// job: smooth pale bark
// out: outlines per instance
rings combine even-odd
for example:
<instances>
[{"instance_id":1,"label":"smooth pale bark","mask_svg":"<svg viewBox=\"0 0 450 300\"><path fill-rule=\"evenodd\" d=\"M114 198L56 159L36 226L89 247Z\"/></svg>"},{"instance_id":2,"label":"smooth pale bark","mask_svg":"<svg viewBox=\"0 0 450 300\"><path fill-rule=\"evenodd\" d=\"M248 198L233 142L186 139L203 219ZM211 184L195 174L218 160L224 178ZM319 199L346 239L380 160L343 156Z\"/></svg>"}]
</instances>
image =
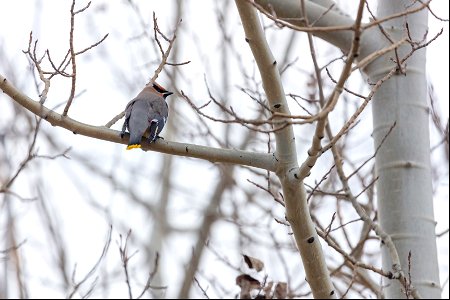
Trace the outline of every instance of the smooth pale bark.
<instances>
[{"instance_id":1,"label":"smooth pale bark","mask_svg":"<svg viewBox=\"0 0 450 300\"><path fill-rule=\"evenodd\" d=\"M441 294L437 257L434 216L433 211L428 112L427 99L427 84L425 70L425 49L418 50L406 62L406 74L395 75L381 86L373 98L374 146L378 146L390 128L395 122L395 127L384 143L376 157L376 167L379 177L377 184L379 215L379 221L381 226L394 242L403 272L408 277L408 255L411 250L411 266L412 284L421 296L427 298L440 298ZM416 42L422 42L427 30L428 11L425 9L419 12L400 17L381 23L385 31L395 43L408 35L405 24L409 25L409 35ZM331 1L305 1L306 14L310 23L317 21L314 27L340 26L351 25L353 20L338 10L331 11L324 15ZM277 17L297 26L304 26L301 20L302 14L300 0L254 0L268 11L275 11ZM361 38L360 60L378 50L390 46L390 42L375 25L364 32ZM375 83L396 66L392 59L396 59L395 53L391 51L372 62L363 70L371 83ZM411 0L379 0L377 16L378 19L407 11L422 5L419 1L413 6ZM352 34L350 30L328 31L318 31L312 33L347 52L350 47ZM385 290L387 298L405 298L405 293L397 280L384 280ZM383 269L392 270L392 256L383 244L382 249ZM400 59L411 51L411 46L405 43L398 51Z\"/></svg>"},{"instance_id":2,"label":"smooth pale bark","mask_svg":"<svg viewBox=\"0 0 450 300\"><path fill-rule=\"evenodd\" d=\"M406 61L406 74L397 74L383 84L372 100L374 129L373 134L375 146L379 145L389 129L395 123L395 128L387 138L376 157L376 168L379 178L377 186L380 225L391 237L397 249L403 271L408 273L408 255L411 251L411 266L412 284L423 298L440 298L441 294L437 256L434 215L430 156L429 123L427 99L426 58L426 48L422 48ZM410 36L416 41L421 42L427 30L428 10L423 10L418 13L391 20L383 25L385 31L397 41L406 35L405 22L409 24ZM395 66L392 61L395 53L389 53L371 64L367 71L370 81L374 82ZM411 6L411 1L401 1L379 0L377 18L404 11ZM387 298L406 298L398 281L384 281ZM382 260L385 271L391 269L392 263L388 250L382 244ZM410 52L411 48L409 45L399 48L400 59Z\"/></svg>"},{"instance_id":3,"label":"smooth pale bark","mask_svg":"<svg viewBox=\"0 0 450 300\"><path fill-rule=\"evenodd\" d=\"M275 171L277 167L276 161L272 154L232 149L215 148L185 143L180 143L163 140L159 140L155 143L143 142L142 149L146 151L148 150L175 155L204 159L213 162L230 163L251 166L271 171ZM52 125L64 128L71 131L76 134L122 144L127 144L129 135L127 134L121 139L119 131L113 130L103 126L94 126L80 122L65 115L65 117L58 113L49 109L43 105L24 94L5 78L0 73L0 90L1 90L19 104L32 113L44 119Z\"/></svg>"},{"instance_id":4,"label":"smooth pale bark","mask_svg":"<svg viewBox=\"0 0 450 300\"><path fill-rule=\"evenodd\" d=\"M277 168L276 173L281 182L286 209L286 219L290 223L293 234L302 259L308 283L315 298L324 299L335 298L336 294L327 267L319 239L309 212L304 185L298 174L299 170L295 140L293 129L291 125L283 129L275 132L276 148L275 155L277 162ZM254 57L261 76L264 90L267 97L268 105L276 112L290 114L277 65L265 38L256 9L247 0L235 0L243 26L246 38Z\"/></svg>"},{"instance_id":5,"label":"smooth pale bark","mask_svg":"<svg viewBox=\"0 0 450 300\"><path fill-rule=\"evenodd\" d=\"M262 6L267 12L275 11L277 18L284 20L293 25L302 27L306 25L302 21L305 12L307 17L310 24L314 24L313 34L341 49L346 53L350 50L353 38L353 31L349 28L354 25L355 20L342 12L337 8L329 10L329 5L333 2L328 0L314 1L305 1L305 11L303 12L300 0L255 0L255 3ZM382 35L376 26L362 32L361 37L359 60L382 48L382 44L378 42L382 39ZM321 28L338 27L348 27L348 30L332 30L316 31ZM327 4L325 7L319 4ZM355 6L358 4L355 1Z\"/></svg>"},{"instance_id":6,"label":"smooth pale bark","mask_svg":"<svg viewBox=\"0 0 450 300\"><path fill-rule=\"evenodd\" d=\"M395 123L395 128L384 143L376 158L376 165L379 176L378 187L379 218L381 226L390 235L396 246L403 271L408 272L408 252L412 252L411 265L412 283L422 296L428 298L440 298L440 292L432 198L429 146L428 114L426 100L425 50L419 50L407 62L406 75L400 74L384 83L373 98L374 144L378 146L389 128ZM276 171L282 183L287 207L287 217L290 222L303 259L309 282L313 287L314 296L318 297L321 282L325 282L323 291L327 291L329 279L325 276L312 276L307 273L319 264L319 273L326 269L320 258L321 252L319 243L306 243L312 237L318 238L308 217L298 219L299 215L308 216L302 183L296 180L297 163L293 133L290 127L276 134L277 142L276 162L270 154L220 149L162 141L144 148L162 152L199 158L220 162L236 163ZM80 134L119 143L126 144L126 139L119 139L118 132L101 126L90 126L53 112L22 94L0 74L0 88L17 102L35 114L43 117L55 126L60 126ZM411 36L417 41L422 40L427 28L427 14L425 10L415 14L391 20L381 25L396 41L406 36L405 25L407 20ZM276 67L270 57L263 58L265 50L254 56L265 64L259 68L267 71L262 73L264 87L271 105L279 111L289 113L279 79L270 80ZM353 20L338 10L333 9L324 15L328 8L320 5L331 1L306 1L306 13L310 23L317 21L313 26L350 26ZM284 18L301 27L301 20L296 21L291 18L301 18L300 0L255 0L260 4L275 10L278 17ZM390 44L375 26L364 32L361 38L360 59ZM375 82L395 66L391 61L395 56L390 52L368 65L365 71L371 82ZM347 52L351 44L352 30L320 31L313 33ZM377 18L410 9L411 1L379 0ZM390 298L405 297L397 281L387 281L386 296ZM383 246L383 267L387 270L392 269L391 256ZM401 57L411 49L405 45L399 52ZM319 259L314 257L313 253L318 253ZM320 249L316 252L310 246ZM257 47L252 47L253 51L258 51Z\"/></svg>"}]
</instances>

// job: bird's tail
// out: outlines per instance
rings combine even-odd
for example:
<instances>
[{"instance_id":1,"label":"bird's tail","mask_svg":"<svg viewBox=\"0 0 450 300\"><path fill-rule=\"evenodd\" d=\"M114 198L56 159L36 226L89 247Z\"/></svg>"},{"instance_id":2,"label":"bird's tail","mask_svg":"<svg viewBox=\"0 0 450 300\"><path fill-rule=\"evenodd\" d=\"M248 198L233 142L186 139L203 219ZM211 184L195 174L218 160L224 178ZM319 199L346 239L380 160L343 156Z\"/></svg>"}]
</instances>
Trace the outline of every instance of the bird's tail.
<instances>
[{"instance_id":1,"label":"bird's tail","mask_svg":"<svg viewBox=\"0 0 450 300\"><path fill-rule=\"evenodd\" d=\"M142 134L130 134L130 137L128 145L126 149L127 150L129 150L137 148L141 148L141 144Z\"/></svg>"},{"instance_id":2,"label":"bird's tail","mask_svg":"<svg viewBox=\"0 0 450 300\"><path fill-rule=\"evenodd\" d=\"M129 150L137 148L141 148L141 145L139 144L131 144L127 146L126 150Z\"/></svg>"}]
</instances>

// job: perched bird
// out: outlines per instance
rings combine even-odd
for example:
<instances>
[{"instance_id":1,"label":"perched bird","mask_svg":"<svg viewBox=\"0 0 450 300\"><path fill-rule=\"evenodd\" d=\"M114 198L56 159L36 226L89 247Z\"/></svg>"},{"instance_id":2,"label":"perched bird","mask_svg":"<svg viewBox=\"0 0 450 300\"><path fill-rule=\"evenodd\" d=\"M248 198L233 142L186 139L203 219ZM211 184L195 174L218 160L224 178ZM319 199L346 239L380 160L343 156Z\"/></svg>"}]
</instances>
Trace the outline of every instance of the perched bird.
<instances>
[{"instance_id":1,"label":"perched bird","mask_svg":"<svg viewBox=\"0 0 450 300\"><path fill-rule=\"evenodd\" d=\"M168 106L165 100L167 96L174 94L166 90L156 82L151 85L146 85L144 89L133 99L127 104L125 111L125 120L122 128L121 137L123 137L127 128L130 134L129 145L128 143L127 150L141 147L141 141L143 136L148 137L150 143L155 141L157 139L167 120L168 116Z\"/></svg>"}]
</instances>

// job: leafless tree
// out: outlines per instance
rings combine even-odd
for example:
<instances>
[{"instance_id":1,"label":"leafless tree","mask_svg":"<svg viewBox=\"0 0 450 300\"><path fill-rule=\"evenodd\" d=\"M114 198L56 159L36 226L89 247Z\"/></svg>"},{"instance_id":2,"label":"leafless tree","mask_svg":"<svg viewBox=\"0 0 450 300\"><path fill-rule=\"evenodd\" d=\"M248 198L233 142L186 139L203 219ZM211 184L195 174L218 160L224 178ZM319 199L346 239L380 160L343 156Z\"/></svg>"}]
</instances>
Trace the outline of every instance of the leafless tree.
<instances>
[{"instance_id":1,"label":"leafless tree","mask_svg":"<svg viewBox=\"0 0 450 300\"><path fill-rule=\"evenodd\" d=\"M164 10L152 11L149 3L91 3L72 0L69 6L51 13L67 21L66 40L45 40L55 46L44 45L38 30L30 31L20 60L28 62L28 76L19 77L20 67L4 56L0 56L0 138L1 254L0 297L38 297L51 292L65 297L144 297L335 298L366 297L389 298L440 298L448 279L441 286L436 238L448 247L448 227L436 233L432 199L448 193L448 118L439 109L439 96L425 75L426 50L441 38L443 31L431 32L427 25L429 17L447 24L430 1L378 1L376 7L369 1L339 4L331 0L246 0L201 2L177 0L165 3ZM176 93L176 100L169 100L170 114L163 138L154 143L144 143L143 150L123 151L129 135L122 138L118 131L126 102L145 84L157 80ZM203 28L195 27L200 15ZM130 31L123 28L129 17ZM433 124L430 144L429 119Z\"/></svg>"}]
</instances>

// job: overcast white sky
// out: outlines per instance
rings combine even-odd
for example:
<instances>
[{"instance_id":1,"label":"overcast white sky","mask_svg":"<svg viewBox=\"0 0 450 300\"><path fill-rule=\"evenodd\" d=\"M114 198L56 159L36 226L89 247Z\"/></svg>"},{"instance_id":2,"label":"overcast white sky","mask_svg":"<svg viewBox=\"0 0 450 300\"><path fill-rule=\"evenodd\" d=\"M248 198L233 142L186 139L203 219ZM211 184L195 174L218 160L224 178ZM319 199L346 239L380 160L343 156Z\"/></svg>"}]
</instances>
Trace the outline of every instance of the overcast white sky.
<instances>
[{"instance_id":1,"label":"overcast white sky","mask_svg":"<svg viewBox=\"0 0 450 300\"><path fill-rule=\"evenodd\" d=\"M92 19L84 15L77 19L76 44L81 48L90 44L105 34L110 34L105 43L79 61L79 91L85 90L83 96L76 100L70 111L70 116L83 122L95 125L105 124L110 118L122 110L127 102L134 97L151 75L145 67L146 62L156 59L152 50L142 54L143 45L129 39L140 33L139 21L121 0L108 1L94 1L88 13L96 16ZM126 201L112 191L96 178L86 180L90 172L76 165L76 161L62 166L53 163L47 164L41 169L43 173L52 176L43 178L43 183L50 180L54 183L68 173L78 174L77 182L68 182L67 178L57 182L58 187L50 192L52 197L59 202L54 204L62 212L60 218L68 236L67 245L77 248L71 261L79 263L79 272L87 271L99 254L109 225L106 219L88 203L77 202L78 197L85 196L82 188L89 185L100 204L112 207L116 217L125 221L116 225L117 232L124 234L129 226L148 228L148 223L125 223L134 218L139 219L139 208L126 206ZM65 55L69 20L69 1L50 0L42 1L17 0L0 2L0 60L10 61L21 87L30 96L36 98L34 83L29 80L28 62L21 50L26 50L30 32L39 40L40 50L49 48L55 57ZM180 59L193 61L183 69L183 89L196 99L207 99L203 79L205 74L211 79L212 85L220 92L217 62L209 56L219 50L220 42L214 27L206 24L216 24L215 7L210 1L195 2L187 1L183 25L189 27L180 32L181 48ZM200 221L195 210L206 203L196 203L199 196L210 193L210 188L218 177L216 170L207 163L182 158L175 161L182 167L177 171L179 178L201 178L201 183L194 186L188 182L180 186L180 206L172 209L183 217L173 219L173 225L196 225ZM93 162L104 161L101 166L112 171L118 164L122 167L128 164L135 166L137 162L145 162L152 174L151 166L157 165L162 156L158 154L124 152L123 145L105 145L105 142L72 135L59 128L53 128L54 132L64 141L63 147L74 147L78 153L88 154ZM449 87L449 31L448 22L441 22L430 16L430 35L436 34L441 28L445 29L442 36L427 49L427 73L435 88L438 101L443 117L448 119ZM173 20L172 1L146 1L140 4L143 15L150 17L154 10L157 15L162 29L172 28ZM439 221L437 233L448 228L448 179L440 188L436 203L436 214ZM67 82L54 80L47 105L52 108L65 100L68 95ZM441 283L448 279L448 235L439 241L441 270ZM29 282L36 288L31 296L38 297L61 297L58 291L38 280ZM17 213L29 218L25 224L29 226L20 231L33 230L33 222L39 222L30 207L20 206ZM0 94L0 126L11 121L12 115L5 117L5 111L10 109L10 99ZM432 2L432 9L442 18L448 19L449 1L436 0ZM27 262L48 273L47 261L40 258L40 253L29 253L32 260ZM100 58L106 54L115 62L127 76L126 80L120 77ZM224 246L235 243L233 232L225 227L218 244ZM169 266L181 265L191 253L179 253L174 250L174 259L164 262ZM180 235L171 241L173 248L192 243L192 236ZM45 247L45 235L38 231L34 238L29 238L30 244L37 247ZM127 297L126 291L122 285L116 295ZM16 188L27 185L27 178L18 181ZM237 24L233 24L235 35L242 35ZM52 149L42 145L41 152L52 153ZM150 193L158 193L161 187L156 184ZM0 74L10 71L1 68L6 65L0 62ZM244 48L242 55L249 58L249 50ZM442 295L448 298L448 283ZM179 274L171 274L174 281L179 280ZM168 83L163 73L159 82ZM126 182L133 182L133 178L119 178ZM197 41L192 34L193 30L201 38ZM113 128L119 129L123 121L119 121ZM111 251L117 252L113 241ZM39 174L27 174L32 177L39 177ZM91 247L79 247L79 245L94 245ZM172 101L183 102L175 97ZM78 195L75 199L68 195ZM136 233L139 238L146 238ZM25 194L31 191L22 190ZM41 289L42 293L35 291Z\"/></svg>"}]
</instances>

